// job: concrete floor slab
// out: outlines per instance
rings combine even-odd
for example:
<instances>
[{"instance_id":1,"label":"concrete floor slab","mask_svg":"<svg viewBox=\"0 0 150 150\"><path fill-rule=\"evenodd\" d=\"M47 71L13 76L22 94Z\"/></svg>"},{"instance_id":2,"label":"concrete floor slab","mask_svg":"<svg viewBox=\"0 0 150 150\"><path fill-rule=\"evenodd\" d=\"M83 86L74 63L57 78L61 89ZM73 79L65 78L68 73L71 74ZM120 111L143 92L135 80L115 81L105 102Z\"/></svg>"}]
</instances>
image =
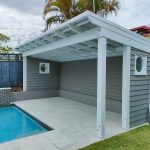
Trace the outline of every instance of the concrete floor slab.
<instances>
[{"instance_id":1,"label":"concrete floor slab","mask_svg":"<svg viewBox=\"0 0 150 150\"><path fill-rule=\"evenodd\" d=\"M29 113L49 126L54 129L54 130L40 134L5 143L0 144L0 150L12 148L11 150L68 150L74 150L100 140L96 135L96 107L91 106L87 105L74 101L58 97L53 98L48 98L44 99L30 100L15 102L15 104ZM106 111L106 136L109 137L119 133L124 132L124 131L121 127L121 115Z\"/></svg>"}]
</instances>

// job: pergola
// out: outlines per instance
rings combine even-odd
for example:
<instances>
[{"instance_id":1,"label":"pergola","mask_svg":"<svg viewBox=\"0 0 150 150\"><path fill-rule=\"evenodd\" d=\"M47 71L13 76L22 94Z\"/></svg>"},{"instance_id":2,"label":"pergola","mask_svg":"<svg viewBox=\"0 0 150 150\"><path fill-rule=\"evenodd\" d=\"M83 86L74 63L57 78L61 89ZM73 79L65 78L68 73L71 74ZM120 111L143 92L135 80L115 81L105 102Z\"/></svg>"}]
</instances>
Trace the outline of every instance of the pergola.
<instances>
[{"instance_id":1,"label":"pergola","mask_svg":"<svg viewBox=\"0 0 150 150\"><path fill-rule=\"evenodd\" d=\"M76 17L41 35L15 48L16 50L23 53L23 64L24 70L23 75L23 88L25 92L27 88L27 57L30 56L37 58L55 61L58 62L62 62L82 60L91 59L97 59L97 134L100 138L105 136L105 116L106 108L105 110L106 102L106 57L110 57L123 56L123 63L122 86L122 127L129 130L129 111L130 89L130 59L131 47L133 47L144 51L149 52L150 44L148 40L141 36L126 29L88 11Z\"/></svg>"}]
</instances>

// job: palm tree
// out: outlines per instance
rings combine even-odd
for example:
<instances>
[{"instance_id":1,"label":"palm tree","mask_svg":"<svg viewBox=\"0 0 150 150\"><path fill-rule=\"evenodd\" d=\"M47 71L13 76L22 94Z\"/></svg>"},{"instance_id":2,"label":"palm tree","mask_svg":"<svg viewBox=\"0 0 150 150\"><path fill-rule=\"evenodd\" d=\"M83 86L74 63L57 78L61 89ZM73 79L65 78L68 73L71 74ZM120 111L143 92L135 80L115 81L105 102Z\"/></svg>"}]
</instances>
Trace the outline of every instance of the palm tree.
<instances>
[{"instance_id":1,"label":"palm tree","mask_svg":"<svg viewBox=\"0 0 150 150\"><path fill-rule=\"evenodd\" d=\"M45 6L43 15L45 20L46 20L46 30L50 27L52 23L58 23L56 22L62 23L80 14L81 12L79 4L79 1L73 0L48 0ZM56 14L54 15L53 15L49 17L47 17L48 12L49 13Z\"/></svg>"},{"instance_id":2,"label":"palm tree","mask_svg":"<svg viewBox=\"0 0 150 150\"><path fill-rule=\"evenodd\" d=\"M104 17L106 17L111 13L115 13L115 16L120 7L120 4L118 0L47 0L46 4L44 9L43 16L46 21L46 26L45 30L48 30L50 26L54 23L58 23L56 22L62 23L78 15L87 10L91 11ZM49 13L52 13L55 14L49 17L48 16Z\"/></svg>"},{"instance_id":3,"label":"palm tree","mask_svg":"<svg viewBox=\"0 0 150 150\"><path fill-rule=\"evenodd\" d=\"M116 16L117 14L117 12L120 8L120 2L117 0L80 0L84 2L82 2L85 6L86 10L89 10L96 14L100 15L104 17L107 17L109 13L110 14L115 13Z\"/></svg>"}]
</instances>

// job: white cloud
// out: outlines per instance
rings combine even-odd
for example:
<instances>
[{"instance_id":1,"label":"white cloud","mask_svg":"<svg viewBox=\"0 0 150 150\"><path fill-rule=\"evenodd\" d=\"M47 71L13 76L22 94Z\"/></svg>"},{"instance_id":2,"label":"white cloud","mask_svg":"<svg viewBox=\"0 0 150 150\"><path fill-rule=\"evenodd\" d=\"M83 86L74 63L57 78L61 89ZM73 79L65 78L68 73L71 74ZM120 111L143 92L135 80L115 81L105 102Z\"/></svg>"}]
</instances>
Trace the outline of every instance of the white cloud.
<instances>
[{"instance_id":1,"label":"white cloud","mask_svg":"<svg viewBox=\"0 0 150 150\"><path fill-rule=\"evenodd\" d=\"M121 9L119 11L117 16L115 16L113 15L108 17L108 19L118 24L127 28L131 28L143 25L147 25L150 24L149 15L150 17L150 8L149 10L150 5L150 1L148 0L120 0L121 5Z\"/></svg>"},{"instance_id":2,"label":"white cloud","mask_svg":"<svg viewBox=\"0 0 150 150\"><path fill-rule=\"evenodd\" d=\"M41 14L29 13L28 10L25 11L18 9L19 5L17 8L12 8L5 5L0 5L0 17L1 15L0 24L0 32L5 34L9 36L10 36L11 40L9 44L9 45L14 47L15 46L18 44L17 42L20 37L21 42L28 40L36 35L40 34L44 27L44 22L42 17L42 13ZM41 13L42 11L42 9L41 8ZM32 8L33 7L29 8L32 9ZM41 4L42 6L42 3ZM40 10L39 11L40 13Z\"/></svg>"}]
</instances>

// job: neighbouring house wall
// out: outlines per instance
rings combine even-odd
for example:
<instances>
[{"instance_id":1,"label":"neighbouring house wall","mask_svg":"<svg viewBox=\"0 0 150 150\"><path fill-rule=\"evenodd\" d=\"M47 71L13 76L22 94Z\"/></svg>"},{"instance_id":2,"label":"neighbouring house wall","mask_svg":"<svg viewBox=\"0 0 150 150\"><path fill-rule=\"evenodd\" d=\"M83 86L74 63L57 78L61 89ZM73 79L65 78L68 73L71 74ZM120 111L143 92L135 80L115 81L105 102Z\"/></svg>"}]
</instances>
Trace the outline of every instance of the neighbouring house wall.
<instances>
[{"instance_id":1,"label":"neighbouring house wall","mask_svg":"<svg viewBox=\"0 0 150 150\"><path fill-rule=\"evenodd\" d=\"M54 97L59 96L60 78L60 64L56 62L49 61L37 59L29 57L27 59L27 90L26 92L22 92L12 93L14 100L18 100L33 99L41 98ZM49 62L50 64L50 74L39 74L39 63L41 62Z\"/></svg>"},{"instance_id":2,"label":"neighbouring house wall","mask_svg":"<svg viewBox=\"0 0 150 150\"><path fill-rule=\"evenodd\" d=\"M60 80L60 96L82 102L83 103L88 104L96 107L97 101L97 60L85 60L83 61L77 61L61 63ZM107 100L107 109L118 113L121 113L121 109L122 107L121 102L122 96L121 98L122 88L122 57L114 57L112 58L107 58L107 83L106 90L107 96L106 94Z\"/></svg>"},{"instance_id":3,"label":"neighbouring house wall","mask_svg":"<svg viewBox=\"0 0 150 150\"><path fill-rule=\"evenodd\" d=\"M131 53L131 66L130 71L131 69L130 75L131 73L130 82L130 127L134 127L141 124L146 123L148 120L148 116L149 98L149 89L150 71L150 54L147 53L136 49L134 48L132 48ZM135 54L137 54L141 56L148 56L147 61L148 59L147 66L148 75L147 76L143 76L139 75L138 76L134 75L135 67Z\"/></svg>"}]
</instances>

